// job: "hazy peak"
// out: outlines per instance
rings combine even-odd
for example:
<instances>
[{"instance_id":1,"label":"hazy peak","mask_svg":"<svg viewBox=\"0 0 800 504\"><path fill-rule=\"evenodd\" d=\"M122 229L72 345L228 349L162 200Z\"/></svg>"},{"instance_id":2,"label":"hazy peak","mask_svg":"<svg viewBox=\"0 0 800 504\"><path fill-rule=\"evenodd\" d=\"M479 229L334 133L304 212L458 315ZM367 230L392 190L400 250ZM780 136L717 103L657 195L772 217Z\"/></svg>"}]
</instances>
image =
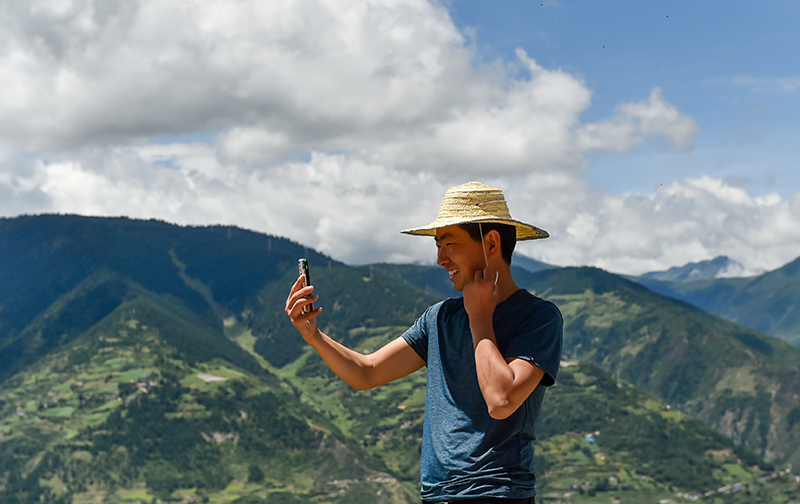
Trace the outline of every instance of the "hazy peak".
<instances>
[{"instance_id":1,"label":"hazy peak","mask_svg":"<svg viewBox=\"0 0 800 504\"><path fill-rule=\"evenodd\" d=\"M672 267L665 271L658 271L646 273L641 276L658 280L687 281L720 278L726 278L751 276L761 273L750 270L740 263L726 256L719 256L714 259L690 263L683 266Z\"/></svg>"}]
</instances>

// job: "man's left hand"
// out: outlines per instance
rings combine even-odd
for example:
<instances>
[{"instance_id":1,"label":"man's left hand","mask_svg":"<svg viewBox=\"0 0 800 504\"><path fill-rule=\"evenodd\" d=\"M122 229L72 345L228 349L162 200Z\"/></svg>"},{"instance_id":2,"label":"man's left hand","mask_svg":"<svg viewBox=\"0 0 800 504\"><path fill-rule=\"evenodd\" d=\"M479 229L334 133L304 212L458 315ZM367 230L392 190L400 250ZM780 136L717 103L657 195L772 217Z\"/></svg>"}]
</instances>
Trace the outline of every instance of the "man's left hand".
<instances>
[{"instance_id":1,"label":"man's left hand","mask_svg":"<svg viewBox=\"0 0 800 504\"><path fill-rule=\"evenodd\" d=\"M471 321L484 320L491 322L491 317L497 304L499 303L499 295L496 283L497 273L488 268L476 271L473 281L464 286L463 290L464 306Z\"/></svg>"}]
</instances>

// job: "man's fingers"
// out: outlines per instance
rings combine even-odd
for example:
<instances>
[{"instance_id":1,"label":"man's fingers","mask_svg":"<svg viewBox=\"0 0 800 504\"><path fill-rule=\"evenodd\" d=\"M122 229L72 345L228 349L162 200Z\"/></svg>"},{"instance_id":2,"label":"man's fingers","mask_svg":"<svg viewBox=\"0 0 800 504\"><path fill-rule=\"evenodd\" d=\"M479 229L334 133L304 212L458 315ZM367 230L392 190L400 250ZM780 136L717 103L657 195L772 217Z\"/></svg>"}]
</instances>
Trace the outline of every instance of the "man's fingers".
<instances>
[{"instance_id":1,"label":"man's fingers","mask_svg":"<svg viewBox=\"0 0 800 504\"><path fill-rule=\"evenodd\" d=\"M314 286L305 286L291 292L289 298L291 300L295 300L304 298L310 295L314 290Z\"/></svg>"},{"instance_id":2,"label":"man's fingers","mask_svg":"<svg viewBox=\"0 0 800 504\"><path fill-rule=\"evenodd\" d=\"M304 311L304 307L312 303L317 301L319 297L316 295L307 295L294 297L297 295L291 297L287 304L287 313L293 318L300 318L296 316L292 316L297 312L298 315L307 315Z\"/></svg>"},{"instance_id":3,"label":"man's fingers","mask_svg":"<svg viewBox=\"0 0 800 504\"><path fill-rule=\"evenodd\" d=\"M314 332L317 331L316 318L322 310L321 306L316 309L306 312L310 304L317 301L319 297L313 294L314 286L303 286L304 280L304 276L300 275L291 288L286 301L285 312L292 323L305 339L312 337Z\"/></svg>"},{"instance_id":4,"label":"man's fingers","mask_svg":"<svg viewBox=\"0 0 800 504\"><path fill-rule=\"evenodd\" d=\"M292 317L292 321L297 325L298 324L302 325L316 318L317 315L322 311L322 307L318 307L308 313L303 311L305 304L298 304L299 311L292 313L296 313L296 316Z\"/></svg>"},{"instance_id":5,"label":"man's fingers","mask_svg":"<svg viewBox=\"0 0 800 504\"><path fill-rule=\"evenodd\" d=\"M285 311L289 314L298 301L303 299L310 295L314 291L314 286L307 286L303 287L304 276L302 274L292 286L286 302Z\"/></svg>"},{"instance_id":6,"label":"man's fingers","mask_svg":"<svg viewBox=\"0 0 800 504\"><path fill-rule=\"evenodd\" d=\"M305 277L304 275L300 275L292 286L291 291L290 289L290 294L293 294L299 290L303 288L303 284Z\"/></svg>"},{"instance_id":7,"label":"man's fingers","mask_svg":"<svg viewBox=\"0 0 800 504\"><path fill-rule=\"evenodd\" d=\"M493 272L488 266L487 268L476 270L474 277L474 280L477 281L487 279L492 279L496 285L496 280L499 276L499 272Z\"/></svg>"}]
</instances>

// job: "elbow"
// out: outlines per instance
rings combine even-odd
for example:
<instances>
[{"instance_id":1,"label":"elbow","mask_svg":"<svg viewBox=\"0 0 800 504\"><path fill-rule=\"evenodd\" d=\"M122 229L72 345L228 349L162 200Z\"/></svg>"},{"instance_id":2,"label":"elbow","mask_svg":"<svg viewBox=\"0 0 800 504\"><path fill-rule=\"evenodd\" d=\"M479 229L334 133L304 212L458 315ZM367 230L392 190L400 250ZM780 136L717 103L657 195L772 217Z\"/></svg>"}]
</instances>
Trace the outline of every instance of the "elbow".
<instances>
[{"instance_id":1,"label":"elbow","mask_svg":"<svg viewBox=\"0 0 800 504\"><path fill-rule=\"evenodd\" d=\"M363 391L372 389L375 386L371 386L367 383L363 382L355 382L353 383L349 383L349 384L353 389L355 391Z\"/></svg>"},{"instance_id":2,"label":"elbow","mask_svg":"<svg viewBox=\"0 0 800 504\"><path fill-rule=\"evenodd\" d=\"M373 359L374 355L370 354L366 358L359 366L357 371L353 374L347 382L356 391L364 391L372 389L382 384Z\"/></svg>"},{"instance_id":3,"label":"elbow","mask_svg":"<svg viewBox=\"0 0 800 504\"><path fill-rule=\"evenodd\" d=\"M350 380L346 380L349 385L356 391L362 391L369 390L374 388L378 385L373 378L372 374L369 369L362 369L361 372L350 378Z\"/></svg>"},{"instance_id":4,"label":"elbow","mask_svg":"<svg viewBox=\"0 0 800 504\"><path fill-rule=\"evenodd\" d=\"M506 399L492 401L487 401L487 406L490 417L496 420L503 420L507 418L516 411L517 408Z\"/></svg>"}]
</instances>

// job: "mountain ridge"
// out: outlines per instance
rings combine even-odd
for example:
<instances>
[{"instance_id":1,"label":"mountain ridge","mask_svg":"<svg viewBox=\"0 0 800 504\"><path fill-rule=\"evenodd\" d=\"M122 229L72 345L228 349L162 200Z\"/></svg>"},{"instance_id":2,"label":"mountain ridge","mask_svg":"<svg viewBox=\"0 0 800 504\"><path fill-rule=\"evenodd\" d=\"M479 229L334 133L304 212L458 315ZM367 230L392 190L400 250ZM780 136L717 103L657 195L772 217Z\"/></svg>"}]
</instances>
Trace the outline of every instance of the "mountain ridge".
<instances>
[{"instance_id":1,"label":"mountain ridge","mask_svg":"<svg viewBox=\"0 0 800 504\"><path fill-rule=\"evenodd\" d=\"M725 256L718 256L713 259L687 263L686 265L672 267L667 270L650 272L640 275L641 277L658 280L679 281L687 281L702 280L716 278L735 278L751 276L756 276L764 272L763 271L753 272L748 271L742 264Z\"/></svg>"},{"instance_id":2,"label":"mountain ridge","mask_svg":"<svg viewBox=\"0 0 800 504\"><path fill-rule=\"evenodd\" d=\"M595 268L567 268L539 273L534 284L526 286L533 292L553 300L561 309L565 319L565 347L567 355L594 363L611 372L619 372L624 379L672 403L679 405L767 458L798 461L800 453L794 441L800 433L785 421L792 413L800 377L800 350L782 341L705 312L685 302L665 299L641 285ZM738 428L723 419L726 414L746 421Z\"/></svg>"},{"instance_id":3,"label":"mountain ridge","mask_svg":"<svg viewBox=\"0 0 800 504\"><path fill-rule=\"evenodd\" d=\"M19 289L0 288L0 354L18 343L31 360L0 381L0 492L3 502L69 502L103 498L107 502L197 501L290 503L311 502L373 502L379 494L394 502L417 502L418 453L424 397L424 373L364 394L348 390L303 343L284 316L283 306L299 253L310 255L326 329L340 341L367 352L395 337L441 294L414 287L441 269L389 265L350 267L285 239L224 226L188 228L150 221L48 216L40 230L29 229L38 219L0 220L1 279L11 279ZM623 452L636 449L619 437L597 437L603 451L586 453L567 432L557 432L555 417L542 416L542 428L552 441L540 450L542 489L563 496L572 490L555 482L597 474L600 452L616 469L585 487L608 501L608 489L664 498L697 485L726 484L747 473L755 491L776 495L755 480L771 470L759 453L779 463L792 459L797 420L788 394L796 387L775 361L794 366L794 353L756 332L735 326L716 327L718 319L607 272L593 269L556 269L534 273L514 270L522 285L559 302L568 322L564 350L588 361L564 371L564 397L557 388L547 394L573 406L572 426L589 426L584 403L599 407L614 399L613 373L630 384L643 377L643 387L669 398L685 412L696 411L713 424L715 414L727 421L715 427L740 426L736 446L698 428L669 423L673 416L657 397L613 407L603 422L624 415L655 438L693 431L708 449L697 451L681 443L675 461L703 457L704 479L684 480L664 466L648 473ZM665 327L682 318L696 319L698 331L725 333L724 343L762 367L740 368L754 386L745 390L731 377L701 405L696 383L683 390L664 387L671 375L688 376L678 361L635 360L654 349L647 337L630 346L615 340L646 328L665 342L677 341ZM778 374L786 384L775 389L768 373ZM614 361L614 346L625 349L624 360ZM760 432L774 414L776 431ZM38 289L53 293L45 299L29 296ZM789 434L764 444L782 428ZM157 435L162 431L175 439L171 445ZM589 370L591 361L609 369ZM291 444L295 426L301 443ZM659 404L657 417L646 404ZM605 339L611 351L593 343ZM622 471L633 476L620 485ZM217 475L207 473L214 466L223 467ZM571 393L584 399L569 403Z\"/></svg>"},{"instance_id":4,"label":"mountain ridge","mask_svg":"<svg viewBox=\"0 0 800 504\"><path fill-rule=\"evenodd\" d=\"M120 306L89 331L61 347L0 386L4 421L0 425L0 474L9 474L0 484L2 502L67 502L96 499L98 490L113 502L127 502L118 488L137 489L150 502L172 500L176 492L190 490L197 501L226 490L234 480L244 488L228 490L228 495L258 495L270 501L293 489L300 495L342 495L333 502L367 502L358 496L369 484L397 496L389 502L413 502L412 493L388 473L382 463L362 450L315 410L302 404L278 378L262 369L255 375L229 361L215 349L196 344L197 328L192 329L192 344L180 350L181 338L174 329L185 323L160 304L138 298ZM304 472L306 463L331 457L342 461L341 467L318 466L314 483L287 477L290 468ZM165 323L152 316L153 311L173 321ZM72 433L60 427L65 423L73 427ZM188 352L193 348L200 353L193 358Z\"/></svg>"},{"instance_id":5,"label":"mountain ridge","mask_svg":"<svg viewBox=\"0 0 800 504\"><path fill-rule=\"evenodd\" d=\"M556 303L565 317L565 355L594 363L613 373L621 372L624 379L695 414L708 423L767 458L800 463L797 424L786 420L800 415L793 407L800 362L799 350L777 339L708 313L688 302L659 294L637 281L590 267L553 269L525 275L514 272L518 285ZM435 268L409 267L401 265L381 265L381 271L422 288L441 281L442 273ZM737 384L736 372L748 380Z\"/></svg>"},{"instance_id":6,"label":"mountain ridge","mask_svg":"<svg viewBox=\"0 0 800 504\"><path fill-rule=\"evenodd\" d=\"M800 257L781 267L754 277L709 279L693 281L661 281L640 277L627 277L662 295L687 302L708 312L716 314L746 326L780 338L796 346L800 346Z\"/></svg>"}]
</instances>

